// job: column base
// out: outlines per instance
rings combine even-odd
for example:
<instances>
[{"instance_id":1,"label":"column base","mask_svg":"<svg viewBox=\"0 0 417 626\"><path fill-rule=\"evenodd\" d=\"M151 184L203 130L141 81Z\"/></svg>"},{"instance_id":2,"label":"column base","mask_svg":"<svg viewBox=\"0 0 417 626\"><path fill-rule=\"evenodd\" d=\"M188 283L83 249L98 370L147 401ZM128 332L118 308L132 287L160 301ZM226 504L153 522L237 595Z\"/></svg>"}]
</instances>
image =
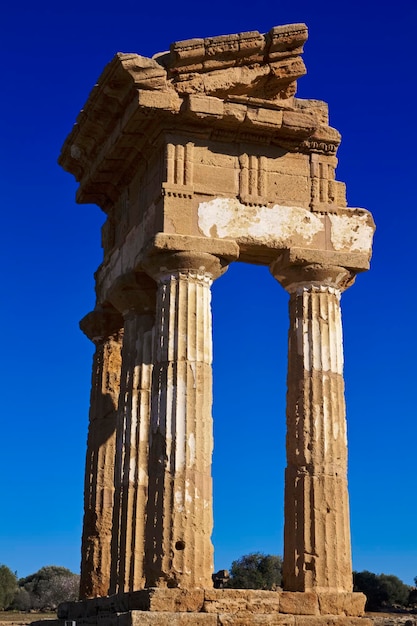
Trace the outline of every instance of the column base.
<instances>
[{"instance_id":1,"label":"column base","mask_svg":"<svg viewBox=\"0 0 417 626\"><path fill-rule=\"evenodd\" d=\"M364 613L365 596L360 593L298 592L221 589L196 589L192 590L153 588L108 597L61 604L58 608L58 619L54 620L32 622L32 626L262 626L372 626L372 620L362 617Z\"/></svg>"}]
</instances>

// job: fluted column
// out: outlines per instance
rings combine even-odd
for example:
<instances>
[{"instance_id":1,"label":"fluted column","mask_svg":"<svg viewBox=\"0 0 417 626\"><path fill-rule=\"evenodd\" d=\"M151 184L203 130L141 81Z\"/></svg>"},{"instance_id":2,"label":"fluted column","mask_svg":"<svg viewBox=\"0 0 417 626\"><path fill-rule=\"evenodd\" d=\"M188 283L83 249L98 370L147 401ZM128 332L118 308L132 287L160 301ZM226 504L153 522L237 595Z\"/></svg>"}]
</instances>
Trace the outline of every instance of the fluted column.
<instances>
[{"instance_id":1,"label":"fluted column","mask_svg":"<svg viewBox=\"0 0 417 626\"><path fill-rule=\"evenodd\" d=\"M133 591L144 587L145 524L148 482L148 464L150 405L154 316L156 287L154 281L144 274L131 273L118 279L109 294L110 300L123 315L124 329L120 391L117 426L115 472L114 476L115 498L113 521L110 593Z\"/></svg>"},{"instance_id":2,"label":"fluted column","mask_svg":"<svg viewBox=\"0 0 417 626\"><path fill-rule=\"evenodd\" d=\"M312 265L283 267L278 263L271 268L274 275L290 294L289 312L290 316L287 392L287 463L285 475L285 509L283 577L285 589L291 591L352 591L352 574L347 476L347 445L344 392L342 328L340 304L340 293L352 283L353 276L346 268Z\"/></svg>"},{"instance_id":3,"label":"fluted column","mask_svg":"<svg viewBox=\"0 0 417 626\"><path fill-rule=\"evenodd\" d=\"M155 350L152 397L149 478L149 499L146 540L147 550L146 565L147 585L190 588L212 587L213 553L211 538L213 524L212 511L212 486L211 469L213 442L212 429L212 360L211 283L224 271L220 260L215 256L203 253L179 252L156 256L148 265L148 270L158 283L155 334Z\"/></svg>"},{"instance_id":4,"label":"fluted column","mask_svg":"<svg viewBox=\"0 0 417 626\"><path fill-rule=\"evenodd\" d=\"M109 588L114 487L113 481L114 473L116 421L119 392L123 322L122 317L113 307L97 308L82 319L80 323L81 330L94 342L96 349L93 360L93 367L85 477L81 572L80 583L80 598L84 599L108 595Z\"/></svg>"}]
</instances>

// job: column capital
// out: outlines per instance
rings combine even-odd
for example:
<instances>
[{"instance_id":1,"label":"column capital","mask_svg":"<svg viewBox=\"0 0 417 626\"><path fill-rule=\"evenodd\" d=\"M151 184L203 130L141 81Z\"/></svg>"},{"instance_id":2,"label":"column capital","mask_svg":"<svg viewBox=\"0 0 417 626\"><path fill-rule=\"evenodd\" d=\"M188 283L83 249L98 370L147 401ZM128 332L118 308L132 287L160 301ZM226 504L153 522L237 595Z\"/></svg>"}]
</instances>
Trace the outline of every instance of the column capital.
<instances>
[{"instance_id":1,"label":"column capital","mask_svg":"<svg viewBox=\"0 0 417 626\"><path fill-rule=\"evenodd\" d=\"M235 261L239 255L239 247L234 241L203 237L186 236L170 234L158 233L150 243L145 252L144 259L140 266L155 280L160 280L165 275L170 275L174 272L202 275L210 275L213 281L225 272L230 262Z\"/></svg>"},{"instance_id":2,"label":"column capital","mask_svg":"<svg viewBox=\"0 0 417 626\"><path fill-rule=\"evenodd\" d=\"M227 264L223 264L221 259L211 254L200 252L176 251L156 255L148 259L144 265L144 267L150 276L159 281L166 279L177 273L189 276L194 274L198 278L208 277L212 280L216 279L224 273L227 269Z\"/></svg>"},{"instance_id":3,"label":"column capital","mask_svg":"<svg viewBox=\"0 0 417 626\"><path fill-rule=\"evenodd\" d=\"M369 257L360 253L340 253L331 251L311 250L296 248L291 248L284 251L270 266L270 270L276 280L291 294L301 287L332 287L340 291L344 291L354 283L357 273L365 271L369 268Z\"/></svg>"},{"instance_id":4,"label":"column capital","mask_svg":"<svg viewBox=\"0 0 417 626\"><path fill-rule=\"evenodd\" d=\"M110 304L106 304L102 305L99 305L80 320L79 325L81 330L92 342L96 344L101 342L113 335L117 334L123 327L123 319L119 312Z\"/></svg>"},{"instance_id":5,"label":"column capital","mask_svg":"<svg viewBox=\"0 0 417 626\"><path fill-rule=\"evenodd\" d=\"M144 272L136 272L132 271L118 277L109 290L107 296L112 305L125 317L133 312L137 314L152 314L155 310L156 286L155 282Z\"/></svg>"}]
</instances>

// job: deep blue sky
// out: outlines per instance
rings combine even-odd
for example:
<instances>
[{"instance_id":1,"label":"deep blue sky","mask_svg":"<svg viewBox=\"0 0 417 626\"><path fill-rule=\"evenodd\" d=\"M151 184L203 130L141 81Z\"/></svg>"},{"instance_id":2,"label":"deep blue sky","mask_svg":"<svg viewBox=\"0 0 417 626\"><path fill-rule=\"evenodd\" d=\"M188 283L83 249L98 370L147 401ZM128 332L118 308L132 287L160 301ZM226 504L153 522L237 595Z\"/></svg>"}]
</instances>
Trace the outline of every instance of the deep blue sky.
<instances>
[{"instance_id":1,"label":"deep blue sky","mask_svg":"<svg viewBox=\"0 0 417 626\"><path fill-rule=\"evenodd\" d=\"M93 272L101 261L100 228L104 216L96 206L75 204L76 181L55 164L60 148L101 70L117 51L150 55L167 49L171 41L251 30L267 31L274 25L306 21L310 34L304 54L308 75L299 81L298 96L328 101L331 122L343 135L337 179L347 182L349 205L372 210L377 226L372 267L343 297L353 562L355 569L396 574L410 585L417 574L416 420L416 238L417 234L416 177L416 37L417 7L413 0L344 2L321 0L174 2L55 2L8 2L0 17L1 75L1 223L0 234L2 317L0 503L0 560L23 577L50 563L79 570L85 445L87 429L92 346L78 329L78 320L94 307ZM215 358L215 448L214 463L216 568L228 568L232 560L252 551L282 554L286 352L288 319L286 294L265 269L235 264L213 287Z\"/></svg>"}]
</instances>

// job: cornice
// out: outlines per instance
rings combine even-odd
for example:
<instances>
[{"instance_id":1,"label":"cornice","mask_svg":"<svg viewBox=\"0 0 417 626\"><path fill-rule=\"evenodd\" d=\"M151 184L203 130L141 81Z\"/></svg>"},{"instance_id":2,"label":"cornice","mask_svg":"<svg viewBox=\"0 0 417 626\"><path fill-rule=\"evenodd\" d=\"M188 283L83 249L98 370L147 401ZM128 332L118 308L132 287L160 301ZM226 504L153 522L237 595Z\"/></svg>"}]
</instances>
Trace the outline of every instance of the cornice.
<instances>
[{"instance_id":1,"label":"cornice","mask_svg":"<svg viewBox=\"0 0 417 626\"><path fill-rule=\"evenodd\" d=\"M141 159L147 159L155 138L166 132L203 134L212 138L230 136L234 142L245 141L274 144L293 152L316 152L334 155L340 142L340 134L327 126L323 103L294 99L295 81L306 72L301 56L308 29L303 23L272 28L264 36L256 31L203 39L193 39L172 44L169 52L158 55L151 59L135 54L118 53L101 74L62 149L58 164L74 175L79 184L77 202L97 203L105 212L115 202L128 178L134 174L134 164Z\"/></svg>"}]
</instances>

